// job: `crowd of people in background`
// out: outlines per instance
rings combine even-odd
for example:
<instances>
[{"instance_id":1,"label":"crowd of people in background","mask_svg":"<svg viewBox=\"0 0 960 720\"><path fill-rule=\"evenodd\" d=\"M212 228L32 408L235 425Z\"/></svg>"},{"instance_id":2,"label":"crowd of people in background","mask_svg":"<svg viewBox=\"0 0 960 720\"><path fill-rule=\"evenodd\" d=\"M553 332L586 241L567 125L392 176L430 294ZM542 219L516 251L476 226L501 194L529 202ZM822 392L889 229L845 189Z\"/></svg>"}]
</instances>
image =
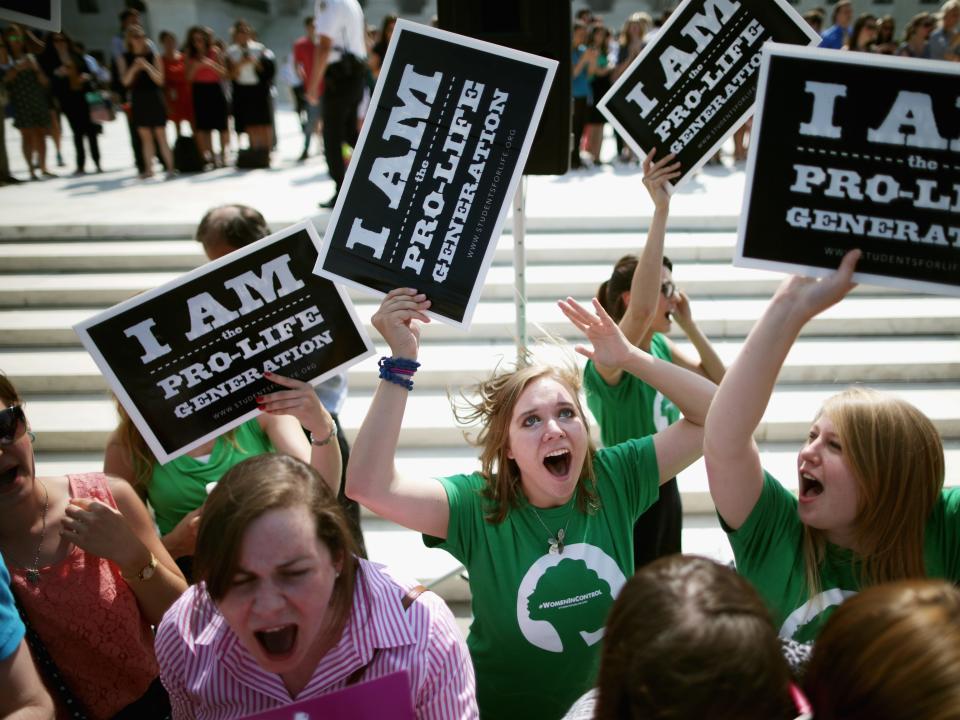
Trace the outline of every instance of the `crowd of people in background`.
<instances>
[{"instance_id":1,"label":"crowd of people in background","mask_svg":"<svg viewBox=\"0 0 960 720\"><path fill-rule=\"evenodd\" d=\"M849 294L860 251L852 249L828 277L785 279L728 368L693 318L690 302L664 251L676 157L653 150L642 159L619 143L615 161L639 163L654 210L644 245L616 263L588 306L564 297L557 306L581 339L585 366L542 364L531 355L496 370L453 402L456 420L473 429L480 470L437 478L397 471L404 416L429 322L430 298L410 287L389 291L370 321L389 350L350 455L336 416L346 391L341 377L318 386L267 373L279 389L256 398L261 415L167 464L158 463L124 410L104 449L103 472L38 477L27 403L7 375L0 375L0 712L32 717L233 719L405 670L417 718L629 718L958 720L960 711L960 488L944 488L944 446L934 423L907 402L858 386L827 398L797 451L798 496L764 470L754 437L786 358L805 325ZM233 23L228 41L201 25L148 38L136 9L124 10L109 56L90 53L63 31L40 37L15 24L2 32L0 71L32 179L50 176L48 138L58 162L61 117L72 131L77 174L102 171L98 114L110 99L126 118L139 178L175 172L191 146L197 170L268 159L276 143L274 78L285 75L302 125L302 163L319 136L337 194L397 18L368 29L357 0L323 0L282 64L243 19ZM605 119L595 105L670 17L633 13L617 33L586 9L572 23L573 168L600 164ZM466 640L440 597L366 559L357 504L422 534L425 545L446 549L467 567L474 620ZM805 14L827 48L958 61L960 0L946 0L937 16L921 12L897 37L891 19L855 14L852 3L841 0L830 11ZM681 554L682 510L676 475L702 456L719 521L732 546L735 568ZM248 206L222 205L206 213L195 233L208 259L214 261L269 234L263 215ZM667 335L675 321L696 352L684 352ZM580 391L598 424L603 447L595 447ZM734 161L744 159L745 129L734 140ZM234 134L247 136L234 152Z\"/></svg>"},{"instance_id":2,"label":"crowd of people in background","mask_svg":"<svg viewBox=\"0 0 960 720\"><path fill-rule=\"evenodd\" d=\"M616 133L616 155L601 160L600 152L606 118L596 107L597 103L670 18L671 10L663 11L655 17L645 11L631 14L619 30L605 24L603 18L586 9L581 9L574 18L571 62L574 142L570 163L572 169L589 168L603 162L638 163L638 158ZM855 14L854 3L849 0L839 0L829 9L815 8L803 13L803 17L822 38L818 47L949 61L960 61L960 0L946 0L937 13L921 12L914 16L898 34L893 16L879 16L869 13ZM733 135L733 161L746 161L750 124L749 120ZM720 164L721 157L719 153L707 164Z\"/></svg>"},{"instance_id":3,"label":"crowd of people in background","mask_svg":"<svg viewBox=\"0 0 960 720\"><path fill-rule=\"evenodd\" d=\"M222 167L234 161L241 167L266 167L277 144L275 114L278 75L288 87L305 136L300 162L308 160L312 137L322 142L333 179L339 189L352 146L356 143L365 108L383 60L397 16L387 15L380 28L366 25L361 12L354 17L350 52L342 53L338 44L328 45L319 63L317 51L337 28L315 28L313 14L304 20L304 33L278 63L275 52L258 41L255 27L240 18L223 38L210 27L194 26L183 31L161 30L154 41L145 30L139 11L129 7L119 14L119 29L107 51L85 52L84 45L64 32L41 34L14 23L0 33L0 106L11 115L22 137L22 149L31 180L56 176L47 158L48 143L52 143L58 168L68 165L60 148L61 120L66 117L74 142L74 175L103 171L98 143L104 124L122 114L129 127L131 148L139 179L152 179L159 165L168 177ZM326 73L345 67L347 57L356 59L349 82L331 83ZM0 185L18 183L1 152Z\"/></svg>"}]
</instances>

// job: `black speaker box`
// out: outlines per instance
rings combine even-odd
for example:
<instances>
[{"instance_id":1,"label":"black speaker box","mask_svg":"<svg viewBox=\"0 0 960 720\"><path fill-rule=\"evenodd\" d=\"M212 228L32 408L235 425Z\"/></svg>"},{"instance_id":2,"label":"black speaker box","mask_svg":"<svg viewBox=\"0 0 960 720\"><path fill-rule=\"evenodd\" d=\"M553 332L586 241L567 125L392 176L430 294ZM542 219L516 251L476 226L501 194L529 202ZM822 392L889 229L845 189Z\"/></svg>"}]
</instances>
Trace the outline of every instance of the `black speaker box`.
<instances>
[{"instance_id":1,"label":"black speaker box","mask_svg":"<svg viewBox=\"0 0 960 720\"><path fill-rule=\"evenodd\" d=\"M441 29L553 59L559 63L524 171L528 175L563 175L569 168L572 138L571 90L572 14L571 0L437 0L438 22Z\"/></svg>"}]
</instances>

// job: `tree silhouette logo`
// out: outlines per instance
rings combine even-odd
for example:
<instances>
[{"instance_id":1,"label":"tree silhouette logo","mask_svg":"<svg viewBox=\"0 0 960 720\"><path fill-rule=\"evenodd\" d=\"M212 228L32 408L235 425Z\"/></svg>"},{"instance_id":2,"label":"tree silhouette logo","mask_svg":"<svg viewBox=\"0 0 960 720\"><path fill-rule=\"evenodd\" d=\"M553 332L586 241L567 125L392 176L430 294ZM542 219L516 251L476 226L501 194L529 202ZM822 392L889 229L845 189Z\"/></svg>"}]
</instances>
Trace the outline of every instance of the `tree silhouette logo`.
<instances>
[{"instance_id":1,"label":"tree silhouette logo","mask_svg":"<svg viewBox=\"0 0 960 720\"><path fill-rule=\"evenodd\" d=\"M626 580L625 576L614 560L600 548L586 543L565 546L563 554L544 554L529 568L518 589L517 606L518 623L526 640L535 646L551 652L561 652L579 645L593 646L603 637L603 625L611 604Z\"/></svg>"},{"instance_id":2,"label":"tree silhouette logo","mask_svg":"<svg viewBox=\"0 0 960 720\"><path fill-rule=\"evenodd\" d=\"M671 423L673 419L679 417L679 411L671 400L667 398L659 391L657 391L654 398L652 407L654 424L657 432L667 429Z\"/></svg>"}]
</instances>

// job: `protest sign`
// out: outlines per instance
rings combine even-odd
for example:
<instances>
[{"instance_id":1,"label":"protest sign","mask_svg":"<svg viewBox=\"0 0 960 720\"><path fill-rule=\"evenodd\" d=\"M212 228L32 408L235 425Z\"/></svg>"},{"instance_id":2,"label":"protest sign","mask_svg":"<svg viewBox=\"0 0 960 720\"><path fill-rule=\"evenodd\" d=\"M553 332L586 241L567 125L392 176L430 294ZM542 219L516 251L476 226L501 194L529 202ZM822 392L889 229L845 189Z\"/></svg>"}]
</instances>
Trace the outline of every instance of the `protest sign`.
<instances>
[{"instance_id":1,"label":"protest sign","mask_svg":"<svg viewBox=\"0 0 960 720\"><path fill-rule=\"evenodd\" d=\"M544 58L402 20L396 25L356 150L325 234L317 271L326 277L381 296L395 287L414 287L431 299L431 316L467 330L505 218L525 163L557 64Z\"/></svg>"},{"instance_id":2,"label":"protest sign","mask_svg":"<svg viewBox=\"0 0 960 720\"><path fill-rule=\"evenodd\" d=\"M409 680L405 670L353 685L315 698L304 700L258 714L246 716L242 720L385 720L414 720L415 716L412 704Z\"/></svg>"},{"instance_id":3,"label":"protest sign","mask_svg":"<svg viewBox=\"0 0 960 720\"><path fill-rule=\"evenodd\" d=\"M318 236L310 223L300 223L202 266L169 283L124 302L76 325L75 330L159 462L165 463L259 414L255 397L281 388L262 377L268 371L316 384L373 354L373 347L343 290L312 272L317 256Z\"/></svg>"},{"instance_id":4,"label":"protest sign","mask_svg":"<svg viewBox=\"0 0 960 720\"><path fill-rule=\"evenodd\" d=\"M55 32L59 32L61 28L61 0L0 0L0 20L19 23L35 28Z\"/></svg>"},{"instance_id":5,"label":"protest sign","mask_svg":"<svg viewBox=\"0 0 960 720\"><path fill-rule=\"evenodd\" d=\"M855 277L861 281L930 292L960 294L960 82L960 68L951 63L772 45L764 49L756 116L749 155L746 187L734 263L741 266L771 268L817 276L837 267L843 254L854 247L864 250Z\"/></svg>"},{"instance_id":6,"label":"protest sign","mask_svg":"<svg viewBox=\"0 0 960 720\"><path fill-rule=\"evenodd\" d=\"M685 0L671 15L668 21L600 101L598 107L637 155L642 158L655 146L660 158L669 152L676 153L682 175L667 188L671 191L717 152L725 139L748 119L753 109L761 47L768 40L801 45L819 42L820 38L785 0Z\"/></svg>"}]
</instances>

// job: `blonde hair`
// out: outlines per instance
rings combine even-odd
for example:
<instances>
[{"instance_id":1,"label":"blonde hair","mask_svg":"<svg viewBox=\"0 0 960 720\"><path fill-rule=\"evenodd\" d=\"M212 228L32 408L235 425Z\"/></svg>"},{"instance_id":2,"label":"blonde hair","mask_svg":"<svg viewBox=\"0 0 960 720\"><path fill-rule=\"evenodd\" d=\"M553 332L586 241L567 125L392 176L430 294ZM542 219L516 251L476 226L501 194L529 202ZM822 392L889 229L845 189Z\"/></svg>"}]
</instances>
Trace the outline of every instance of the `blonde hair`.
<instances>
[{"instance_id":1,"label":"blonde hair","mask_svg":"<svg viewBox=\"0 0 960 720\"><path fill-rule=\"evenodd\" d=\"M960 592L944 580L901 581L871 588L848 600L835 611L819 636L806 674L805 687L818 720L955 720L960 716Z\"/></svg>"},{"instance_id":2,"label":"blonde hair","mask_svg":"<svg viewBox=\"0 0 960 720\"><path fill-rule=\"evenodd\" d=\"M914 406L901 399L857 385L827 399L818 416L827 416L834 425L846 461L856 482L858 502L854 523L856 554L860 564L860 582L862 586L903 579L925 577L924 548L925 526L944 484L944 453L941 439L932 422ZM822 531L805 525L803 544L807 584L811 597L819 592L819 570L824 558L827 539Z\"/></svg>"},{"instance_id":3,"label":"blonde hair","mask_svg":"<svg viewBox=\"0 0 960 720\"><path fill-rule=\"evenodd\" d=\"M587 452L577 485L577 506L583 513L599 508L599 500L595 490L596 480L593 464L593 457L596 451L589 433L589 427L579 396L580 374L574 363L555 366L536 364L527 356L520 360L513 369L496 370L491 377L470 387L452 403L455 417L461 425L481 424L481 428L475 437L466 436L468 441L481 449L481 474L487 483L482 495L491 503L486 520L495 524L502 522L511 508L518 506L522 495L520 471L515 461L509 458L509 430L514 408L520 396L530 383L541 378L555 379L570 392L578 415L588 432Z\"/></svg>"}]
</instances>

